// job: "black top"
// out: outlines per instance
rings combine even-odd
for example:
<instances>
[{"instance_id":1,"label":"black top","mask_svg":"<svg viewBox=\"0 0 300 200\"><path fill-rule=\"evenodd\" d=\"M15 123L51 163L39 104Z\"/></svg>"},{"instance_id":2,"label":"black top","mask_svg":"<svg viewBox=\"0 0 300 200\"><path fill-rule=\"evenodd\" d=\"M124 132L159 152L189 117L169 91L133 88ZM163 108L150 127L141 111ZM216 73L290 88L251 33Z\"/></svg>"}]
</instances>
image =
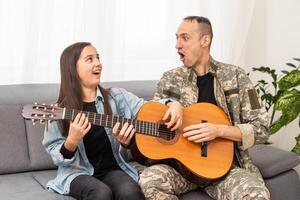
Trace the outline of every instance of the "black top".
<instances>
[{"instance_id":1,"label":"black top","mask_svg":"<svg viewBox=\"0 0 300 200\"><path fill-rule=\"evenodd\" d=\"M100 175L111 169L118 168L118 165L113 155L110 141L103 126L92 125L92 126L88 133L84 136L83 140L85 148L86 153L89 161L94 168L94 175ZM96 109L95 102L83 102L83 110L91 112L97 112ZM76 152L70 152L63 145L60 151L65 158L72 158Z\"/></svg>"},{"instance_id":2,"label":"black top","mask_svg":"<svg viewBox=\"0 0 300 200\"><path fill-rule=\"evenodd\" d=\"M203 102L211 103L215 105L217 105L214 93L214 77L211 73L207 73L206 75L200 76L197 77L197 86L199 90L199 92L198 103ZM234 158L234 162L233 165L239 166L239 163L237 162L237 158L235 154Z\"/></svg>"},{"instance_id":3,"label":"black top","mask_svg":"<svg viewBox=\"0 0 300 200\"><path fill-rule=\"evenodd\" d=\"M197 76L197 80L198 94L198 103L203 102L211 103L215 105L217 105L216 100L214 94L214 76L210 73L208 73L202 76Z\"/></svg>"}]
</instances>

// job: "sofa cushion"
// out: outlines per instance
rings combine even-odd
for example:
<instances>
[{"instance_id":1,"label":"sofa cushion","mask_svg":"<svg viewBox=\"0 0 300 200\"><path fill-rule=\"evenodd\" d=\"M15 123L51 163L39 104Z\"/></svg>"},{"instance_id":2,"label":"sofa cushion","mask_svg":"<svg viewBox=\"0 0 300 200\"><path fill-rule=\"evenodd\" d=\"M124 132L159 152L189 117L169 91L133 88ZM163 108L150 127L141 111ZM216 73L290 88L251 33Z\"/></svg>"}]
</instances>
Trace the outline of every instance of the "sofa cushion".
<instances>
[{"instance_id":1,"label":"sofa cushion","mask_svg":"<svg viewBox=\"0 0 300 200\"><path fill-rule=\"evenodd\" d=\"M31 190L27 191L26 191L18 193L14 193L7 196L8 195L2 195L3 199L8 200L75 200L75 199L69 196L66 196L51 192L46 191L48 190L29 191Z\"/></svg>"},{"instance_id":2,"label":"sofa cushion","mask_svg":"<svg viewBox=\"0 0 300 200\"><path fill-rule=\"evenodd\" d=\"M42 144L42 142L44 134L44 125L39 124L33 125L31 121L32 120L25 120L26 132L27 132L28 148L29 153L30 157L30 165L32 170L51 169L55 169L57 168L54 164L50 156L46 151Z\"/></svg>"},{"instance_id":3,"label":"sofa cushion","mask_svg":"<svg viewBox=\"0 0 300 200\"><path fill-rule=\"evenodd\" d=\"M0 85L0 103L3 104L24 104L37 102L40 103L53 102L57 100L59 88L59 84L21 84L19 85Z\"/></svg>"},{"instance_id":4,"label":"sofa cushion","mask_svg":"<svg viewBox=\"0 0 300 200\"><path fill-rule=\"evenodd\" d=\"M22 173L3 175L0 176L0 189L1 199L10 200L40 200L40 199L47 200L74 200L74 198L67 196L60 195L49 191L45 189L45 185L48 180L56 173L55 170L51 171L44 170L46 171L32 172Z\"/></svg>"},{"instance_id":5,"label":"sofa cushion","mask_svg":"<svg viewBox=\"0 0 300 200\"><path fill-rule=\"evenodd\" d=\"M46 189L48 181L55 178L57 174L57 170L44 170L40 171L36 171L32 172L32 177L45 189Z\"/></svg>"},{"instance_id":6,"label":"sofa cushion","mask_svg":"<svg viewBox=\"0 0 300 200\"><path fill-rule=\"evenodd\" d=\"M298 156L294 153L275 148L269 145L256 145L249 149L249 153L251 157L256 165L260 170L261 173L264 178L269 178L276 175L289 170L297 166L300 162L300 160Z\"/></svg>"},{"instance_id":7,"label":"sofa cushion","mask_svg":"<svg viewBox=\"0 0 300 200\"><path fill-rule=\"evenodd\" d=\"M276 176L269 179L264 180L266 185L270 192L272 200L292 200L299 199L300 197L300 182L299 177L296 171L294 170L290 170L288 171L280 174Z\"/></svg>"},{"instance_id":8,"label":"sofa cushion","mask_svg":"<svg viewBox=\"0 0 300 200\"><path fill-rule=\"evenodd\" d=\"M1 132L0 137L0 145L1 149L0 154L0 174L19 172L30 170L29 153L27 147L27 141L24 123L24 120L21 114L22 106L20 105L0 105L0 128Z\"/></svg>"},{"instance_id":9,"label":"sofa cushion","mask_svg":"<svg viewBox=\"0 0 300 200\"><path fill-rule=\"evenodd\" d=\"M156 85L158 81L154 80L147 80L145 81L136 81L118 82L105 82L100 84L105 88L117 87L121 87L127 90L128 91L133 93L139 97L143 98L146 100L152 100L155 92Z\"/></svg>"},{"instance_id":10,"label":"sofa cushion","mask_svg":"<svg viewBox=\"0 0 300 200\"><path fill-rule=\"evenodd\" d=\"M23 193L27 191L29 191L40 190L41 188L40 184L33 178L31 172L26 172L28 173L21 173L2 175L0 177L0 192L2 197L4 196L2 195L8 196L15 193Z\"/></svg>"}]
</instances>

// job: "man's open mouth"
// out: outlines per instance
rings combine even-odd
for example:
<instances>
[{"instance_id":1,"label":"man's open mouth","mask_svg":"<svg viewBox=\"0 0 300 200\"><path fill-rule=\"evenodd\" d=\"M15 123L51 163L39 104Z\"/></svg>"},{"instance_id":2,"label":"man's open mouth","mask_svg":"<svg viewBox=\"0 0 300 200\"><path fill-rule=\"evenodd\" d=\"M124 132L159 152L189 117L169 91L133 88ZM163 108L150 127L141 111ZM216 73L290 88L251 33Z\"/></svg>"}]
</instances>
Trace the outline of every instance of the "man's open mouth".
<instances>
[{"instance_id":1,"label":"man's open mouth","mask_svg":"<svg viewBox=\"0 0 300 200\"><path fill-rule=\"evenodd\" d=\"M178 53L180 56L180 60L183 61L185 57L185 54L181 52L178 52Z\"/></svg>"}]
</instances>

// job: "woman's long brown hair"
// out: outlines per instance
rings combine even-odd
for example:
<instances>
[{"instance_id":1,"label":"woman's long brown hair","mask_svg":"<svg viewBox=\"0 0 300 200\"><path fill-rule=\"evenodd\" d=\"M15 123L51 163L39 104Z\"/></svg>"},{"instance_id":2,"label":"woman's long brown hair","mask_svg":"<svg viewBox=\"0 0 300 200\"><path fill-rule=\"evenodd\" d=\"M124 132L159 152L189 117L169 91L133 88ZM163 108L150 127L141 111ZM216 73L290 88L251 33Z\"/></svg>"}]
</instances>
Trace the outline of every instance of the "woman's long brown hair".
<instances>
[{"instance_id":1,"label":"woman's long brown hair","mask_svg":"<svg viewBox=\"0 0 300 200\"><path fill-rule=\"evenodd\" d=\"M60 65L61 81L59 95L57 102L60 106L65 107L72 109L76 109L81 110L83 109L83 104L82 100L83 94L79 77L77 72L76 65L82 51L86 46L91 46L91 43L85 42L79 42L71 45L64 50L61 55L60 61ZM103 88L99 86L104 99L104 114L112 114L111 108L108 102L109 90ZM62 132L64 136L68 135L70 121L64 120L59 124L61 124Z\"/></svg>"}]
</instances>

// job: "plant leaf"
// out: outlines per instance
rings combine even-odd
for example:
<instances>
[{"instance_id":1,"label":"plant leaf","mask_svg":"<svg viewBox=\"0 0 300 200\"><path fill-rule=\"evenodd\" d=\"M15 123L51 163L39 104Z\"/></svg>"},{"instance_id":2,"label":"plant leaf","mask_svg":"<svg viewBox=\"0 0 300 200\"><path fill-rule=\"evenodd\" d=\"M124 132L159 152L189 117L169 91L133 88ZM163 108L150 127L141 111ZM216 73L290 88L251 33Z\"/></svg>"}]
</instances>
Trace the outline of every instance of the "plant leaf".
<instances>
[{"instance_id":1,"label":"plant leaf","mask_svg":"<svg viewBox=\"0 0 300 200\"><path fill-rule=\"evenodd\" d=\"M259 80L258 83L262 84L263 85L269 84L264 80Z\"/></svg>"},{"instance_id":2,"label":"plant leaf","mask_svg":"<svg viewBox=\"0 0 300 200\"><path fill-rule=\"evenodd\" d=\"M293 87L300 85L300 70L294 70L292 71L280 79L278 83L280 89L282 90L286 90Z\"/></svg>"},{"instance_id":3,"label":"plant leaf","mask_svg":"<svg viewBox=\"0 0 300 200\"><path fill-rule=\"evenodd\" d=\"M270 68L271 67L260 66L262 67L256 68L252 68L253 71L261 71L259 72L270 74L274 80L274 77L277 77L276 71L275 70Z\"/></svg>"},{"instance_id":4,"label":"plant leaf","mask_svg":"<svg viewBox=\"0 0 300 200\"><path fill-rule=\"evenodd\" d=\"M300 62L300 59L298 58L294 58L292 59L297 61Z\"/></svg>"},{"instance_id":5,"label":"plant leaf","mask_svg":"<svg viewBox=\"0 0 300 200\"><path fill-rule=\"evenodd\" d=\"M272 95L269 93L262 95L262 99L263 98L271 102L273 102L274 98L273 95Z\"/></svg>"},{"instance_id":6,"label":"plant leaf","mask_svg":"<svg viewBox=\"0 0 300 200\"><path fill-rule=\"evenodd\" d=\"M282 90L278 90L276 95L274 95L274 103L276 103L279 98L283 95L284 91Z\"/></svg>"},{"instance_id":7,"label":"plant leaf","mask_svg":"<svg viewBox=\"0 0 300 200\"><path fill-rule=\"evenodd\" d=\"M272 84L275 89L277 89L277 85L278 85L276 81L273 81Z\"/></svg>"},{"instance_id":8,"label":"plant leaf","mask_svg":"<svg viewBox=\"0 0 300 200\"><path fill-rule=\"evenodd\" d=\"M286 91L279 97L274 105L274 109L277 110L281 110L282 114L278 120L276 120L272 125L271 123L270 129L272 134L278 131L279 129L288 124L292 121L299 116L300 110L300 91L294 89L290 91Z\"/></svg>"},{"instance_id":9,"label":"plant leaf","mask_svg":"<svg viewBox=\"0 0 300 200\"><path fill-rule=\"evenodd\" d=\"M292 150L292 152L296 153L299 157L300 155L300 133L296 138L295 136L296 144Z\"/></svg>"},{"instance_id":10,"label":"plant leaf","mask_svg":"<svg viewBox=\"0 0 300 200\"><path fill-rule=\"evenodd\" d=\"M290 72L285 70L284 70L280 71L284 74L288 74Z\"/></svg>"},{"instance_id":11,"label":"plant leaf","mask_svg":"<svg viewBox=\"0 0 300 200\"><path fill-rule=\"evenodd\" d=\"M292 112L292 109L294 109L294 111L300 110L300 91L299 91L295 89L291 89L293 90L283 92L278 98L275 103L274 108L276 110L280 110L284 112L286 111L288 112ZM278 96L274 97L277 98L277 97Z\"/></svg>"},{"instance_id":12,"label":"plant leaf","mask_svg":"<svg viewBox=\"0 0 300 200\"><path fill-rule=\"evenodd\" d=\"M292 112L283 113L278 120L277 120L273 123L271 124L270 129L271 134L273 134L277 132L279 130L284 126L285 126L294 120L299 114L299 112L297 113L298 112L293 112L293 110L290 111Z\"/></svg>"},{"instance_id":13,"label":"plant leaf","mask_svg":"<svg viewBox=\"0 0 300 200\"><path fill-rule=\"evenodd\" d=\"M286 65L291 66L289 67L297 68L294 64L290 63L286 63Z\"/></svg>"}]
</instances>

